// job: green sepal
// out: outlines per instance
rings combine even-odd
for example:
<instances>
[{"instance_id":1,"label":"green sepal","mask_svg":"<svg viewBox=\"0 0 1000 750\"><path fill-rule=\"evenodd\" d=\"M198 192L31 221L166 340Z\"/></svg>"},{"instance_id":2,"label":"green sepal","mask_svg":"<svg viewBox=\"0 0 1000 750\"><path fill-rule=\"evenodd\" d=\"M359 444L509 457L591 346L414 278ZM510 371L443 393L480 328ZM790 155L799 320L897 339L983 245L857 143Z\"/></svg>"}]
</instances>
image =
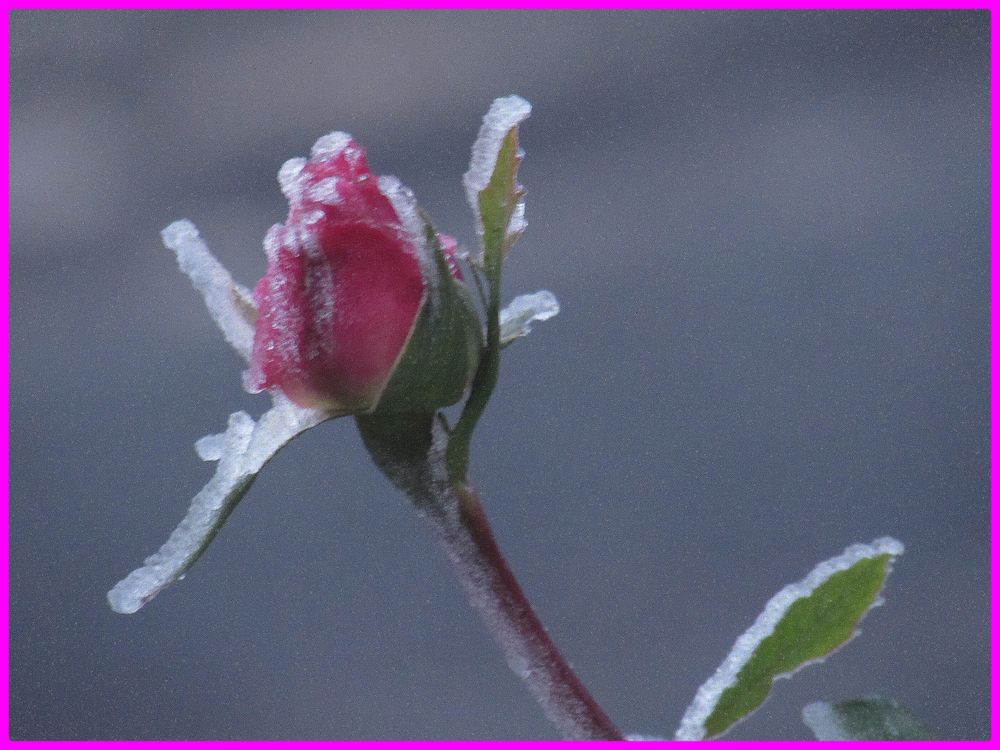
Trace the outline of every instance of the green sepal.
<instances>
[{"instance_id":1,"label":"green sepal","mask_svg":"<svg viewBox=\"0 0 1000 750\"><path fill-rule=\"evenodd\" d=\"M462 398L477 368L483 345L482 327L473 302L465 285L452 276L436 234L430 224L425 224L426 239L433 259L433 278L428 281L428 290L411 335L372 413L379 414L432 411L455 403Z\"/></svg>"},{"instance_id":2,"label":"green sepal","mask_svg":"<svg viewBox=\"0 0 1000 750\"><path fill-rule=\"evenodd\" d=\"M444 451L447 438L435 412L413 412L407 413L380 415L357 415L356 422L364 444L374 463L395 486L400 489L419 507L427 507L433 504L436 498L430 489L440 484L440 477L434 477L434 466L438 464L436 456Z\"/></svg>"},{"instance_id":3,"label":"green sepal","mask_svg":"<svg viewBox=\"0 0 1000 750\"><path fill-rule=\"evenodd\" d=\"M818 740L934 740L939 738L917 719L911 712L894 700L882 697L848 699L834 703L816 702L803 708L803 720L812 731Z\"/></svg>"}]
</instances>

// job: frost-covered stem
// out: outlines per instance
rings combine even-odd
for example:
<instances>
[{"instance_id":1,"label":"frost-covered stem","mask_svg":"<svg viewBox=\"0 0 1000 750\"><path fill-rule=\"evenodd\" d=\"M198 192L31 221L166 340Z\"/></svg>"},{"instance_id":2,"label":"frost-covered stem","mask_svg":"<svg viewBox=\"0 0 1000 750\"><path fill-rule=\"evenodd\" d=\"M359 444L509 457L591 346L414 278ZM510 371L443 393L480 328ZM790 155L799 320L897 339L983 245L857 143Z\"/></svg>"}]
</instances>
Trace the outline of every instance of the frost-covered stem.
<instances>
[{"instance_id":1,"label":"frost-covered stem","mask_svg":"<svg viewBox=\"0 0 1000 750\"><path fill-rule=\"evenodd\" d=\"M535 613L498 547L476 492L466 484L453 484L450 488L451 502L429 509L427 515L472 604L502 648L509 666L523 681L541 705L545 713L566 739L588 739L621 740L622 736L562 656Z\"/></svg>"}]
</instances>

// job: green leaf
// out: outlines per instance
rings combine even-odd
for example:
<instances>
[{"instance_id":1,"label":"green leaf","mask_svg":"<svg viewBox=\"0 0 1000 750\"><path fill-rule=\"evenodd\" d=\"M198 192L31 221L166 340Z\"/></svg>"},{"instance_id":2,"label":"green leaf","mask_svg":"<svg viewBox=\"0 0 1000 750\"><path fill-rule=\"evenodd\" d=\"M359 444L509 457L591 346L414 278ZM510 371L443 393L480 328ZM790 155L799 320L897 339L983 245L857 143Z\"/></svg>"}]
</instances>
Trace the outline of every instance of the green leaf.
<instances>
[{"instance_id":1,"label":"green leaf","mask_svg":"<svg viewBox=\"0 0 1000 750\"><path fill-rule=\"evenodd\" d=\"M463 179L468 200L476 217L476 228L482 238L484 254L483 263L491 284L497 282L503 256L524 230L524 189L517 181L517 172L523 157L518 140L519 125L529 116L531 105L519 96L509 96L496 99L485 117L472 151L470 166Z\"/></svg>"},{"instance_id":2,"label":"green leaf","mask_svg":"<svg viewBox=\"0 0 1000 750\"><path fill-rule=\"evenodd\" d=\"M836 703L818 702L807 705L802 712L803 720L812 731L818 740L931 740L939 738L913 716L909 711L894 700L882 697L846 699Z\"/></svg>"},{"instance_id":3,"label":"green leaf","mask_svg":"<svg viewBox=\"0 0 1000 750\"><path fill-rule=\"evenodd\" d=\"M852 545L839 556L821 563L802 581L788 586L771 599L753 626L738 639L731 653L716 672L698 691L677 732L677 739L700 739L720 735L763 703L770 692L774 679L791 673L805 665L819 661L854 637L858 623L873 606L880 603L879 596L894 560L903 550L902 543L887 537L866 545Z\"/></svg>"},{"instance_id":4,"label":"green leaf","mask_svg":"<svg viewBox=\"0 0 1000 750\"><path fill-rule=\"evenodd\" d=\"M479 193L478 199L484 231L484 249L486 256L486 267L490 268L490 254L506 252L520 234L522 228L516 227L513 232L508 231L525 191L517 182L517 171L523 156L519 148L517 127L510 130L503 140L498 154L494 171L486 188Z\"/></svg>"},{"instance_id":5,"label":"green leaf","mask_svg":"<svg viewBox=\"0 0 1000 750\"><path fill-rule=\"evenodd\" d=\"M272 394L274 407L256 421L243 411L231 414L225 434L207 436L196 443L196 450L203 460L218 462L213 477L193 499L185 516L158 551L147 558L142 566L117 583L107 594L108 603L116 613L134 614L166 587L181 578L203 553L248 490L263 467L282 447L299 434L335 415L321 411L297 407L279 394Z\"/></svg>"}]
</instances>

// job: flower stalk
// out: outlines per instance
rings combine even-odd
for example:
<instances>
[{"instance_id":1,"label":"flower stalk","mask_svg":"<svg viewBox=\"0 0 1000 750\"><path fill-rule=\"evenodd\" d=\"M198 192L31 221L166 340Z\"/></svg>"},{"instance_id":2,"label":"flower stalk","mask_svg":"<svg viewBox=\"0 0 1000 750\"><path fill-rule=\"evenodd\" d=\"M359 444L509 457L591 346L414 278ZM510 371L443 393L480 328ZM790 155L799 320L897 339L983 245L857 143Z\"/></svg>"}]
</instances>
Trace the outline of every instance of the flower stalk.
<instances>
[{"instance_id":1,"label":"flower stalk","mask_svg":"<svg viewBox=\"0 0 1000 750\"><path fill-rule=\"evenodd\" d=\"M394 417L359 417L357 420L365 445L376 464L393 483L407 494L422 517L429 523L469 600L500 647L510 668L524 683L565 739L622 740L623 736L594 699L557 648L538 617L499 548L478 494L468 482L450 480L445 463L449 439L441 422L432 417L411 419L404 424Z\"/></svg>"},{"instance_id":2,"label":"flower stalk","mask_svg":"<svg viewBox=\"0 0 1000 750\"><path fill-rule=\"evenodd\" d=\"M455 513L427 514L429 519L470 601L502 649L509 666L524 682L541 706L546 716L566 739L622 740L623 737L565 660L539 619L497 545L484 510L474 489L466 484L450 485L455 505Z\"/></svg>"}]
</instances>

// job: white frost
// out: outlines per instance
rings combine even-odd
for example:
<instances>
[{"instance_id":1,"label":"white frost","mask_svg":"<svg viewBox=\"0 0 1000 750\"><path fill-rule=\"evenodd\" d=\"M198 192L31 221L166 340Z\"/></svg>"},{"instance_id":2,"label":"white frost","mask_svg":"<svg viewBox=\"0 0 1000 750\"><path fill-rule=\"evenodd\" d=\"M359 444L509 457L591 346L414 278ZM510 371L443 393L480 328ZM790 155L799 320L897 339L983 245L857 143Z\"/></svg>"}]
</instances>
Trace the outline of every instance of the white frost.
<instances>
[{"instance_id":1,"label":"white frost","mask_svg":"<svg viewBox=\"0 0 1000 750\"><path fill-rule=\"evenodd\" d=\"M503 140L512 129L527 119L531 111L531 104L516 94L495 99L484 118L477 138L473 146L469 169L462 177L467 199L474 213L477 231L481 236L484 231L479 205L479 193L487 187L494 171ZM508 234L520 233L526 226L524 215L524 205L523 200L518 203L508 228Z\"/></svg>"},{"instance_id":2,"label":"white frost","mask_svg":"<svg viewBox=\"0 0 1000 750\"><path fill-rule=\"evenodd\" d=\"M297 203L300 199L304 181L302 172L307 162L306 158L298 157L288 159L283 164L278 171L278 180L280 188L283 194L290 203Z\"/></svg>"},{"instance_id":3,"label":"white frost","mask_svg":"<svg viewBox=\"0 0 1000 750\"><path fill-rule=\"evenodd\" d=\"M399 219L409 245L415 249L417 259L420 264L424 279L429 280L433 283L437 276L434 270L434 260L427 244L424 228L424 223L414 193L396 177L389 174L377 177L377 182L380 192L388 199Z\"/></svg>"},{"instance_id":4,"label":"white frost","mask_svg":"<svg viewBox=\"0 0 1000 750\"><path fill-rule=\"evenodd\" d=\"M335 177L327 177L317 182L308 189L308 195L309 199L323 204L332 206L337 205L342 201L337 185L338 179Z\"/></svg>"},{"instance_id":5,"label":"white frost","mask_svg":"<svg viewBox=\"0 0 1000 750\"><path fill-rule=\"evenodd\" d=\"M519 295L512 302L502 309L499 316L500 328L500 345L505 345L517 338L530 334L532 322L548 320L560 312L560 307L556 297L549 290L541 290L532 294Z\"/></svg>"},{"instance_id":6,"label":"white frost","mask_svg":"<svg viewBox=\"0 0 1000 750\"><path fill-rule=\"evenodd\" d=\"M311 150L311 158L319 160L329 160L335 158L348 147L352 139L350 134L340 131L334 131L317 139ZM348 154L349 160L353 154Z\"/></svg>"},{"instance_id":7,"label":"white frost","mask_svg":"<svg viewBox=\"0 0 1000 750\"><path fill-rule=\"evenodd\" d=\"M679 740L702 740L706 734L704 723L712 714L723 692L734 684L740 671L753 655L762 641L773 633L775 628L795 602L808 596L835 574L848 569L862 560L887 554L896 557L905 551L902 543L890 537L882 537L869 544L857 544L847 547L842 554L818 564L802 581L788 585L776 594L767 604L752 626L738 638L731 652L713 675L699 689L683 717L675 736Z\"/></svg>"},{"instance_id":8,"label":"white frost","mask_svg":"<svg viewBox=\"0 0 1000 750\"><path fill-rule=\"evenodd\" d=\"M164 244L176 254L179 267L191 280L192 284L203 297L210 314L222 332L226 340L244 360L249 361L253 341L256 312L250 291L235 282L229 273L210 252L193 224L187 220L179 220L166 227L161 233Z\"/></svg>"}]
</instances>

